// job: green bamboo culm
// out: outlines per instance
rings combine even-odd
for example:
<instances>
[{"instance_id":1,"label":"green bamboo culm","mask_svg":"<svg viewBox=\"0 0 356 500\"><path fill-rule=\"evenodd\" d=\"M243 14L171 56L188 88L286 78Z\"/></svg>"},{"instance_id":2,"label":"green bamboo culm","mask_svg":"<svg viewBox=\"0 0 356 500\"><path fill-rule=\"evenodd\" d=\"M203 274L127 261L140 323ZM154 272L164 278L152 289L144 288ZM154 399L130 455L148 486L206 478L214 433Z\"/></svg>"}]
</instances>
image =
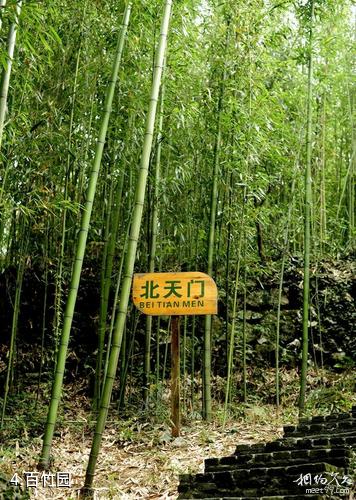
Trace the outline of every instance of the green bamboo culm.
<instances>
[{"instance_id":1,"label":"green bamboo culm","mask_svg":"<svg viewBox=\"0 0 356 500\"><path fill-rule=\"evenodd\" d=\"M105 358L103 374L103 379L102 385L104 385L108 368L110 353L111 342L113 334L115 323L117 308L118 300L118 296L120 288L122 278L123 266L125 258L127 251L131 220L131 214L128 222L122 249L121 254L119 266L117 274L117 279L115 288L115 292L113 302L110 323L108 332L107 347L105 355Z\"/></svg>"},{"instance_id":2,"label":"green bamboo culm","mask_svg":"<svg viewBox=\"0 0 356 500\"><path fill-rule=\"evenodd\" d=\"M20 311L21 297L24 276L26 261L26 256L28 244L28 233L26 237L26 224L23 220L20 224L20 230L19 232L20 236L19 240L22 242L20 251L20 255L17 272L15 297L14 304L11 333L9 350L7 371L6 375L4 391L4 396L2 404L2 409L0 427L2 429L6 412L7 401L12 379L13 379L14 359L16 347L16 340L18 323Z\"/></svg>"},{"instance_id":3,"label":"green bamboo culm","mask_svg":"<svg viewBox=\"0 0 356 500\"><path fill-rule=\"evenodd\" d=\"M8 35L7 42L7 63L6 67L3 71L1 83L0 96L0 150L2 145L5 120L7 109L7 100L9 87L16 40L18 23L21 12L22 6L22 0L21 0L16 3L15 15L14 20L11 24Z\"/></svg>"},{"instance_id":4,"label":"green bamboo culm","mask_svg":"<svg viewBox=\"0 0 356 500\"><path fill-rule=\"evenodd\" d=\"M41 469L48 467L51 447L63 382L65 363L75 305L80 279L91 215L102 157L115 89L117 81L127 28L129 20L131 8L131 4L128 4L125 10L123 23L119 38L118 44L110 81L107 91L100 130L95 152L95 156L92 169L90 175L85 205L82 216L81 225L77 245L69 292L65 310L63 326L60 344L58 354L50 404L47 419L41 456L38 467Z\"/></svg>"},{"instance_id":5,"label":"green bamboo culm","mask_svg":"<svg viewBox=\"0 0 356 500\"><path fill-rule=\"evenodd\" d=\"M164 84L162 84L160 95L160 103L158 129L156 144L157 144L155 165L154 172L154 186L153 201L151 225L151 236L149 254L148 272L153 273L155 269L158 226L158 211L160 179L160 170L161 150L163 126L164 106ZM152 315L147 315L146 320L145 343L144 370L144 384L143 396L145 407L147 408L149 400L149 388L151 347L152 323Z\"/></svg>"},{"instance_id":6,"label":"green bamboo culm","mask_svg":"<svg viewBox=\"0 0 356 500\"><path fill-rule=\"evenodd\" d=\"M0 151L2 146L5 124L5 120L7 112L7 105L9 86L16 41L18 23L22 7L22 0L19 0L16 4L14 21L10 25L7 41L7 57L6 66L3 70L1 79L0 90ZM1 180L0 189L0 207L2 206L2 202L5 189L10 162L5 162L4 173L0 176ZM0 212L0 246L2 246L3 232L5 221L5 217L6 211L2 208ZM0 1L1 15L6 5L6 0ZM2 27L2 16L0 19L0 30Z\"/></svg>"},{"instance_id":7,"label":"green bamboo culm","mask_svg":"<svg viewBox=\"0 0 356 500\"><path fill-rule=\"evenodd\" d=\"M95 469L108 412L118 361L126 318L137 247L142 218L149 164L153 138L155 120L165 53L172 4L172 0L166 0L164 10L155 60L151 93L146 122L145 133L139 173L136 186L134 208L127 253L125 257L124 274L120 295L119 307L115 325L107 373L100 403L100 407L86 473L85 484L81 491L82 497L92 497L92 487L95 473Z\"/></svg>"},{"instance_id":8,"label":"green bamboo culm","mask_svg":"<svg viewBox=\"0 0 356 500\"><path fill-rule=\"evenodd\" d=\"M245 232L244 230L240 237L239 241L235 279L232 316L228 355L227 374L225 393L224 409L223 416L223 426L225 426L226 421L227 417L228 405L230 399L231 385L231 381L233 365L233 358L235 346L235 334L237 311L238 293L240 274L241 253L243 240L246 246L245 237ZM241 220L241 227L244 228L245 210L245 201L243 205ZM245 185L244 191L243 200L245 200L247 191Z\"/></svg>"},{"instance_id":9,"label":"green bamboo culm","mask_svg":"<svg viewBox=\"0 0 356 500\"><path fill-rule=\"evenodd\" d=\"M275 348L275 378L276 400L276 406L279 407L280 403L280 332L281 306L283 289L285 265L287 256L289 249L289 238L293 203L291 202L288 209L287 220L284 233L283 249L281 267L279 283L277 309L276 327ZM291 190L291 200L293 201L295 194L295 188L296 180L294 175ZM296 160L295 165L296 167L297 162ZM298 154L297 158L299 158Z\"/></svg>"},{"instance_id":10,"label":"green bamboo culm","mask_svg":"<svg viewBox=\"0 0 356 500\"><path fill-rule=\"evenodd\" d=\"M213 171L211 195L209 232L208 241L207 270L208 275L212 276L213 272L213 266L215 239L215 226L218 192L218 181L220 160L221 138L222 134L221 129L221 123L223 102L224 88L226 76L226 72L224 68L218 103L218 110L217 131L214 155L214 167ZM204 347L203 370L203 416L205 420L210 421L212 416L211 399L211 342L212 320L211 315L206 315L204 326Z\"/></svg>"},{"instance_id":11,"label":"green bamboo culm","mask_svg":"<svg viewBox=\"0 0 356 500\"><path fill-rule=\"evenodd\" d=\"M244 272L244 282L243 305L243 316L242 339L242 374L243 378L242 382L243 388L243 402L247 404L247 358L246 354L247 342L246 320L247 300L247 278L246 255L246 242L245 240L244 253L244 259L243 257L245 267Z\"/></svg>"},{"instance_id":12,"label":"green bamboo culm","mask_svg":"<svg viewBox=\"0 0 356 500\"><path fill-rule=\"evenodd\" d=\"M310 234L311 212L312 197L311 176L312 144L312 91L313 63L312 50L313 34L314 0L310 0L310 17L309 40L308 86L307 97L307 139L306 146L307 152L305 174L305 196L304 219L304 269L303 292L303 309L302 332L302 352L299 403L299 410L302 412L305 406L306 382L307 374L308 352L308 330L309 308L310 267Z\"/></svg>"},{"instance_id":13,"label":"green bamboo culm","mask_svg":"<svg viewBox=\"0 0 356 500\"><path fill-rule=\"evenodd\" d=\"M60 243L55 284L54 314L53 331L55 346L54 357L56 360L58 353L58 348L62 317L63 275L65 259L65 247L68 236L67 217L68 207L64 205L61 217L61 238ZM68 191L72 157L72 140L74 125L74 114L76 106L77 91L78 85L79 70L82 51L82 41L83 37L80 37L79 46L77 53L72 94L72 98L69 125L68 144L68 150L64 183L64 200L70 201L70 197ZM80 27L80 32L83 32L83 28L86 16L87 1L84 5L82 15L82 23Z\"/></svg>"},{"instance_id":14,"label":"green bamboo culm","mask_svg":"<svg viewBox=\"0 0 356 500\"><path fill-rule=\"evenodd\" d=\"M107 264L108 249L110 234L110 225L112 212L114 183L111 181L110 185L109 196L107 207L106 219L104 233L104 246L102 254L100 289L100 308L99 317L98 340L98 352L96 358L95 383L94 388L93 407L94 411L98 409L100 400L100 387L102 372L102 361L104 349L106 326L107 300L105 302L106 294L105 295L106 287L106 277L105 273ZM110 290L110 280L108 289Z\"/></svg>"},{"instance_id":15,"label":"green bamboo culm","mask_svg":"<svg viewBox=\"0 0 356 500\"><path fill-rule=\"evenodd\" d=\"M0 32L2 28L2 20L3 12L6 6L6 0L0 0Z\"/></svg>"}]
</instances>

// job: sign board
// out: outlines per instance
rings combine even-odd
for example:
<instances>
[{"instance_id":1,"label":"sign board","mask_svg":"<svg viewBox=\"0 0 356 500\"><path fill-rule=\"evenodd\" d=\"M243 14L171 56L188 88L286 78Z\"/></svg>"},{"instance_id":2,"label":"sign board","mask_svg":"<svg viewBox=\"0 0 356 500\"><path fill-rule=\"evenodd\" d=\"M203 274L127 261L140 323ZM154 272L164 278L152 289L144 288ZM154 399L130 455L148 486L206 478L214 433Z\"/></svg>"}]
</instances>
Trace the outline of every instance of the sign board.
<instances>
[{"instance_id":1,"label":"sign board","mask_svg":"<svg viewBox=\"0 0 356 500\"><path fill-rule=\"evenodd\" d=\"M135 274L133 281L133 301L136 307L142 312L147 315L211 315L217 313L217 288L215 283L211 277L204 273L200 272L178 272L176 273L155 273Z\"/></svg>"}]
</instances>

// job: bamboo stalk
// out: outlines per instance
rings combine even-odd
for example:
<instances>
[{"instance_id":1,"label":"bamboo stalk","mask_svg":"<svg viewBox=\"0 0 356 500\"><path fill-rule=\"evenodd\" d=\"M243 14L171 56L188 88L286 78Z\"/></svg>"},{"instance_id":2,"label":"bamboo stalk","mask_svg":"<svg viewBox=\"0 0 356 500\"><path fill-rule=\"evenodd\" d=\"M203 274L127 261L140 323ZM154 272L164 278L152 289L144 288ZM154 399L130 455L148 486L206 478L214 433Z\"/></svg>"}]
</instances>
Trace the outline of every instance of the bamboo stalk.
<instances>
[{"instance_id":1,"label":"bamboo stalk","mask_svg":"<svg viewBox=\"0 0 356 500\"><path fill-rule=\"evenodd\" d=\"M186 382L186 362L187 340L187 335L188 317L184 316L183 336L182 351L182 371L183 377L182 398L182 402L183 410L186 410L186 392L185 388Z\"/></svg>"},{"instance_id":2,"label":"bamboo stalk","mask_svg":"<svg viewBox=\"0 0 356 500\"><path fill-rule=\"evenodd\" d=\"M242 340L242 364L243 386L243 402L246 403L247 401L247 358L246 354L247 342L247 328L246 319L247 297L247 280L246 251L246 242L245 240L244 253L244 283L243 306L243 317Z\"/></svg>"},{"instance_id":3,"label":"bamboo stalk","mask_svg":"<svg viewBox=\"0 0 356 500\"><path fill-rule=\"evenodd\" d=\"M223 102L224 88L226 73L224 68L218 103L218 114L216 138L214 156L214 165L212 181L209 230L208 243L207 270L208 275L212 276L213 272L213 266L215 239L215 227L218 191L218 178L220 162L220 155L222 132L222 127L221 122ZM210 421L212 416L211 399L211 342L212 320L211 315L206 315L204 326L204 346L203 369L203 416L205 420Z\"/></svg>"},{"instance_id":4,"label":"bamboo stalk","mask_svg":"<svg viewBox=\"0 0 356 500\"><path fill-rule=\"evenodd\" d=\"M67 204L65 203L62 214L61 223L61 235L60 250L58 260L55 289L54 320L55 358L57 359L60 330L62 318L62 306L63 284L63 271L65 256L65 250L67 231ZM74 115L76 100L78 83L79 69L82 47L82 36L80 40L76 58L76 63L74 75L73 91L69 124L68 143L68 152L65 172L64 191L64 201L67 202L70 198L68 194L71 160L72 156L71 152L72 146L72 138L74 122ZM82 22L81 31L82 31L88 1L84 3L82 15Z\"/></svg>"},{"instance_id":5,"label":"bamboo stalk","mask_svg":"<svg viewBox=\"0 0 356 500\"><path fill-rule=\"evenodd\" d=\"M167 337L168 337L171 326L171 316L169 316L168 324L167 327L166 338L165 347L163 364L162 373L162 381L164 384L166 373L167 362L168 354L168 345L169 341Z\"/></svg>"},{"instance_id":6,"label":"bamboo stalk","mask_svg":"<svg viewBox=\"0 0 356 500\"><path fill-rule=\"evenodd\" d=\"M133 353L134 349L139 316L138 310L134 309L133 312L133 318L132 322L134 326L130 328L130 342L128 352L125 361L123 358L122 369L122 377L120 377L120 391L118 405L118 409L119 411L124 407L125 393L128 373L130 361L131 360L130 370L130 374L132 374L133 363L134 359ZM124 337L123 339L121 351L123 351L124 343ZM125 333L127 333L126 328L125 329Z\"/></svg>"},{"instance_id":7,"label":"bamboo stalk","mask_svg":"<svg viewBox=\"0 0 356 500\"><path fill-rule=\"evenodd\" d=\"M122 29L119 38L110 81L107 91L99 136L96 147L95 156L92 169L90 175L85 206L82 216L81 227L78 239L75 259L68 298L67 300L60 345L58 355L54 382L52 388L52 392L46 425L41 456L38 466L40 469L48 467L51 447L63 382L65 364L71 328L80 279L81 272L85 251L95 193L104 147L115 89L118 78L118 73L120 66L126 32L129 20L131 8L131 4L128 4L124 14L124 19Z\"/></svg>"},{"instance_id":8,"label":"bamboo stalk","mask_svg":"<svg viewBox=\"0 0 356 500\"><path fill-rule=\"evenodd\" d=\"M157 145L155 166L154 173L154 184L153 203L151 221L151 234L149 254L148 272L152 273L155 269L156 250L157 244L158 222L158 211L160 182L160 172L161 150L163 125L164 99L164 85L162 84L160 95L160 102L159 117L157 139ZM145 346L144 365L144 373L143 396L145 406L147 407L149 398L150 359L151 353L152 316L148 315L146 317Z\"/></svg>"},{"instance_id":9,"label":"bamboo stalk","mask_svg":"<svg viewBox=\"0 0 356 500\"><path fill-rule=\"evenodd\" d=\"M227 375L225 393L224 411L223 418L223 426L226 422L228 403L230 398L231 380L232 371L233 363L233 357L235 346L235 328L237 312L237 298L239 282L241 257L242 243L245 239L245 232L244 230L240 237L239 241L235 279L232 316L231 331L230 336L228 356L227 371ZM245 209L246 189L246 185L244 189L243 200L243 206L241 220L241 227L244 227Z\"/></svg>"},{"instance_id":10,"label":"bamboo stalk","mask_svg":"<svg viewBox=\"0 0 356 500\"><path fill-rule=\"evenodd\" d=\"M104 385L100 407L86 473L85 483L81 492L82 496L91 496L96 464L100 449L103 432L105 427L118 360L126 317L138 241L141 225L147 180L149 162L152 146L155 120L165 52L167 43L167 37L172 4L172 0L166 0L161 26L160 37L157 48L150 101L146 121L146 127L139 174L137 179L134 208L127 253L125 257L124 277L121 289L119 306L110 354L107 374Z\"/></svg>"},{"instance_id":11,"label":"bamboo stalk","mask_svg":"<svg viewBox=\"0 0 356 500\"><path fill-rule=\"evenodd\" d=\"M192 414L194 411L194 399L195 377L195 340L196 320L196 316L193 316L192 319L191 341L191 397L190 395L191 401L191 408Z\"/></svg>"},{"instance_id":12,"label":"bamboo stalk","mask_svg":"<svg viewBox=\"0 0 356 500\"><path fill-rule=\"evenodd\" d=\"M16 42L17 31L19 19L21 13L22 5L22 0L16 2L15 17L13 22L10 27L7 40L7 67L3 70L0 93L0 151L2 144L4 130L5 120L7 109L7 100L11 73ZM3 182L5 183L5 179Z\"/></svg>"},{"instance_id":13,"label":"bamboo stalk","mask_svg":"<svg viewBox=\"0 0 356 500\"><path fill-rule=\"evenodd\" d=\"M172 437L178 437L180 434L180 316L173 316L171 323L171 415Z\"/></svg>"},{"instance_id":14,"label":"bamboo stalk","mask_svg":"<svg viewBox=\"0 0 356 500\"><path fill-rule=\"evenodd\" d=\"M309 309L310 268L310 226L312 197L311 178L312 142L312 90L313 68L312 46L313 34L314 0L310 0L310 19L309 42L308 86L307 105L307 156L305 172L305 197L304 220L304 268L303 291L302 350L301 372L300 381L299 408L301 412L304 410L305 403L306 385L308 356L308 331Z\"/></svg>"},{"instance_id":15,"label":"bamboo stalk","mask_svg":"<svg viewBox=\"0 0 356 500\"><path fill-rule=\"evenodd\" d=\"M48 248L49 236L49 223L48 221L45 235L44 256L43 255L45 268L44 271L44 292L43 305L42 320L41 337L40 360L40 365L37 386L37 390L35 406L35 410L37 409L38 399L39 401L40 386L42 377L43 365L43 360L45 344L45 336L47 329L47 323L46 319L47 313L48 289L48 270L49 252Z\"/></svg>"},{"instance_id":16,"label":"bamboo stalk","mask_svg":"<svg viewBox=\"0 0 356 500\"><path fill-rule=\"evenodd\" d=\"M129 234L130 232L131 216L127 227L127 228L122 250L119 267L118 274L113 303L108 337L106 354L105 359L103 381L103 385L106 378L108 367L111 345L113 332L114 330L116 315L118 300L118 296L120 288L122 277L123 266L127 250Z\"/></svg>"},{"instance_id":17,"label":"bamboo stalk","mask_svg":"<svg viewBox=\"0 0 356 500\"><path fill-rule=\"evenodd\" d=\"M0 30L1 32L2 26L3 20L2 22L3 13L5 9L6 4L6 0L0 0Z\"/></svg>"},{"instance_id":18,"label":"bamboo stalk","mask_svg":"<svg viewBox=\"0 0 356 500\"><path fill-rule=\"evenodd\" d=\"M108 246L110 234L110 226L112 210L113 198L114 183L110 181L109 197L106 216L106 220L104 230L104 246L102 254L100 281L100 308L99 317L98 340L98 351L96 359L95 382L94 387L93 408L97 411L100 399L100 390L102 371L102 364L105 340L106 322L106 317L108 297L110 288L110 282L109 280L108 293L106 297L106 271L108 251Z\"/></svg>"},{"instance_id":19,"label":"bamboo stalk","mask_svg":"<svg viewBox=\"0 0 356 500\"><path fill-rule=\"evenodd\" d=\"M22 242L16 280L16 287L11 332L9 352L8 360L8 364L5 382L3 403L2 404L2 412L0 426L1 429L3 426L6 410L7 401L13 373L13 366L15 351L17 331L20 308L20 304L26 259L26 254L28 242L28 234L26 237L25 226L25 222L22 220L20 235L20 241Z\"/></svg>"}]
</instances>

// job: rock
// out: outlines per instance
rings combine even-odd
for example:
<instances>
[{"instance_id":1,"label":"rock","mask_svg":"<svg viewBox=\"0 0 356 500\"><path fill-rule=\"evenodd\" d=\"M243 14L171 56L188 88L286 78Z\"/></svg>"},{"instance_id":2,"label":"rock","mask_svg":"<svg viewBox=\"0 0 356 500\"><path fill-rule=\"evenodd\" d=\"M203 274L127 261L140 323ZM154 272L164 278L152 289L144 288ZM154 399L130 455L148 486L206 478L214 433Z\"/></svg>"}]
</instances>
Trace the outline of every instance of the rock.
<instances>
[{"instance_id":1,"label":"rock","mask_svg":"<svg viewBox=\"0 0 356 500\"><path fill-rule=\"evenodd\" d=\"M165 431L159 437L159 442L163 444L172 441L172 439L171 432Z\"/></svg>"},{"instance_id":2,"label":"rock","mask_svg":"<svg viewBox=\"0 0 356 500\"><path fill-rule=\"evenodd\" d=\"M185 439L181 437L178 437L173 440L172 445L176 447L182 447L187 446L187 443Z\"/></svg>"}]
</instances>

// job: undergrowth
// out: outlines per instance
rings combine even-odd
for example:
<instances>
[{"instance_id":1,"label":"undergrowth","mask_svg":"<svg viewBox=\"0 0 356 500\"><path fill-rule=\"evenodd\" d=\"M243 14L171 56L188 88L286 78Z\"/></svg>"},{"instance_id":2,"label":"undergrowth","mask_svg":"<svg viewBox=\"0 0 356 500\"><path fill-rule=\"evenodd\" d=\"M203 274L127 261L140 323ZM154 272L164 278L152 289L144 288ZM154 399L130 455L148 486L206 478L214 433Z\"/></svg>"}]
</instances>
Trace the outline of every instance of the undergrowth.
<instances>
[{"instance_id":1,"label":"undergrowth","mask_svg":"<svg viewBox=\"0 0 356 500\"><path fill-rule=\"evenodd\" d=\"M274 392L274 370L265 370L255 385L255 392L250 394L246 403L242 402L239 388L240 382L239 376L235 377L233 385L235 389L232 394L233 401L228 408L227 423L240 422L270 422L271 418L279 422L288 423L295 421L298 417L297 403L299 391L299 377L296 370L284 370L281 374L281 404L278 409L272 403ZM349 410L356 402L354 375L351 370L340 373L310 370L308 376L308 391L304 415L309 416ZM128 440L137 438L143 427L153 427L170 428L170 402L169 381L160 387L159 393L153 393L149 406L145 410L140 401L140 390L134 391L123 409L118 411L116 403L111 406L109 422L120 422L121 433L120 440ZM44 428L48 403L47 398L40 399L36 405L36 395L28 388L26 392L18 393L10 398L4 425L0 432L0 442L10 444L17 440L24 442L37 438L41 438ZM83 394L72 398L71 394L76 392L75 384L65 389L63 400L56 427L56 434L60 435L63 430L69 428L82 434L91 432L95 422L95 416L90 411L90 401ZM189 425L193 421L201 420L201 400L199 396L202 382L196 378L196 389L193 404L190 397L190 391L185 393L186 398L181 401L182 425ZM222 378L218 377L213 380L213 393L216 397L213 408L213 420L217 426L222 425L224 418L224 403L223 396L224 382ZM185 383L183 379L181 383L183 388Z\"/></svg>"}]
</instances>

